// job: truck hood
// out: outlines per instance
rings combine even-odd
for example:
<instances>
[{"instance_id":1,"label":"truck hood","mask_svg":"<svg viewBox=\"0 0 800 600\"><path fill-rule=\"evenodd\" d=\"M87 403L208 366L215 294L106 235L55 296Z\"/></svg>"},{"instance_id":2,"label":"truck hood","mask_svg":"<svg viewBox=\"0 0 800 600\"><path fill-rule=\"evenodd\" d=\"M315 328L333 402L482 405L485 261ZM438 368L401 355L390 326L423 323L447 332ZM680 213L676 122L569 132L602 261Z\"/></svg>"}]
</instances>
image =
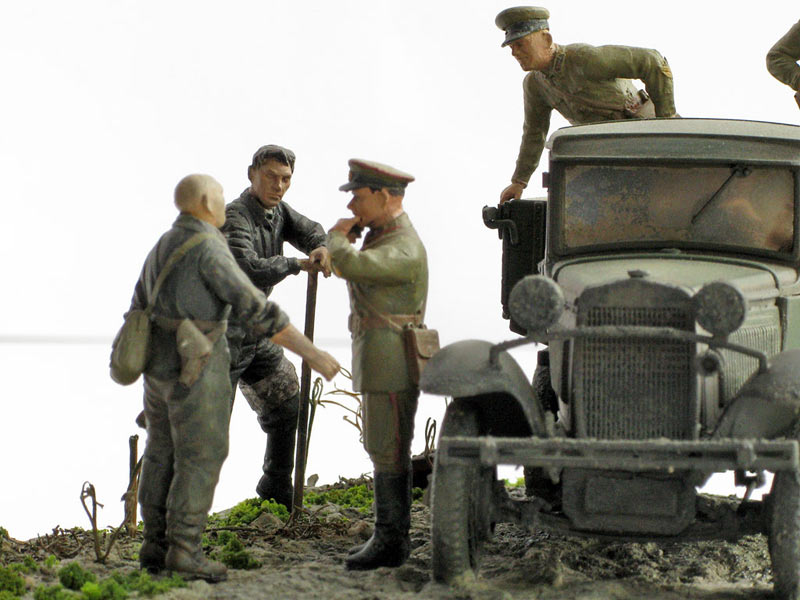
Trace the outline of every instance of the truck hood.
<instances>
[{"instance_id":1,"label":"truck hood","mask_svg":"<svg viewBox=\"0 0 800 600\"><path fill-rule=\"evenodd\" d=\"M693 294L710 281L725 281L738 287L750 301L777 297L780 289L796 283L798 270L782 265L758 263L752 261L700 256L663 256L632 257L628 255L623 257L590 257L573 259L554 264L553 276L562 288L568 300L574 300L587 288L629 278L632 271L645 271L648 280L683 287Z\"/></svg>"}]
</instances>

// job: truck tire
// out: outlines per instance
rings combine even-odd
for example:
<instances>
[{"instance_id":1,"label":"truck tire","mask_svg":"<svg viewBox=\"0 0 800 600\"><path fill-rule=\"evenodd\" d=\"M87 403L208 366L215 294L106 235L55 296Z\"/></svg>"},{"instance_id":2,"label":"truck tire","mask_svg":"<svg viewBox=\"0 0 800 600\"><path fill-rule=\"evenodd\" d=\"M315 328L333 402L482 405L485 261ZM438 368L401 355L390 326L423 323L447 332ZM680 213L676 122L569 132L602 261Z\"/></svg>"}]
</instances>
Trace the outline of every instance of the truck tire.
<instances>
[{"instance_id":1,"label":"truck tire","mask_svg":"<svg viewBox=\"0 0 800 600\"><path fill-rule=\"evenodd\" d=\"M770 497L771 508L770 513L769 549L772 562L774 594L778 600L800 600L800 471L782 471L775 474Z\"/></svg>"},{"instance_id":2,"label":"truck tire","mask_svg":"<svg viewBox=\"0 0 800 600\"><path fill-rule=\"evenodd\" d=\"M432 560L433 576L436 581L447 583L466 572L478 570L482 544L492 536L492 499L496 476L495 467L483 467L476 461L471 465L441 463L441 452L436 452L432 485ZM455 399L448 407L444 418L440 436L478 437L479 432L478 408L470 403Z\"/></svg>"}]
</instances>

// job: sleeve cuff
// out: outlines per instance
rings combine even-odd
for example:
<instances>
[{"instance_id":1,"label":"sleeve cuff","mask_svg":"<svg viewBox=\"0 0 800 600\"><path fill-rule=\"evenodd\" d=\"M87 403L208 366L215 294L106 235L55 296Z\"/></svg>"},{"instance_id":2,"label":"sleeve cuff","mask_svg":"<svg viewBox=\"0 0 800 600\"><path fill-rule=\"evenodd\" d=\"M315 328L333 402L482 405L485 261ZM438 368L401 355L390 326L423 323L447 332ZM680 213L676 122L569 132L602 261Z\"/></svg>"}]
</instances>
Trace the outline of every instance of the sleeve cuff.
<instances>
[{"instance_id":1,"label":"sleeve cuff","mask_svg":"<svg viewBox=\"0 0 800 600\"><path fill-rule=\"evenodd\" d=\"M296 275L302 270L300 264L300 260L295 257L291 257L287 259L288 265L288 269L291 274Z\"/></svg>"}]
</instances>

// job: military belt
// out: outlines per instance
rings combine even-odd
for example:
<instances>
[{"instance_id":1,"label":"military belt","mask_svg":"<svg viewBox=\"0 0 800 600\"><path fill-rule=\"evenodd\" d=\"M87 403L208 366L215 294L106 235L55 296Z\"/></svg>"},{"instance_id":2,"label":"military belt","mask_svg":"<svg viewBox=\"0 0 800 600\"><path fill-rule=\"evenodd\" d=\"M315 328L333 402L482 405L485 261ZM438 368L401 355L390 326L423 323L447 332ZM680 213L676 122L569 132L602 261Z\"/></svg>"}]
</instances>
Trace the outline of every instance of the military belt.
<instances>
[{"instance_id":1,"label":"military belt","mask_svg":"<svg viewBox=\"0 0 800 600\"><path fill-rule=\"evenodd\" d=\"M349 329L354 335L358 335L367 330L374 329L392 329L401 331L405 325L410 324L417 326L422 325L423 319L422 314L389 314L360 316L360 315L351 314L349 320Z\"/></svg>"}]
</instances>

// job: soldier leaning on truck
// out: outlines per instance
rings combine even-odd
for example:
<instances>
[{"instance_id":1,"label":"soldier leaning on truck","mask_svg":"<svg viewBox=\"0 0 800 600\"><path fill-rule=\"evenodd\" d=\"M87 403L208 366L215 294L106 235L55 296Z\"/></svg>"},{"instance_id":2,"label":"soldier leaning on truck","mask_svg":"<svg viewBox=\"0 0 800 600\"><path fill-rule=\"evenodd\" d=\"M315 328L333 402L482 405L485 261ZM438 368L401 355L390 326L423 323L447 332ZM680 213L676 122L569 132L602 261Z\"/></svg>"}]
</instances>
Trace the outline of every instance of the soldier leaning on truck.
<instances>
[{"instance_id":1,"label":"soldier leaning on truck","mask_svg":"<svg viewBox=\"0 0 800 600\"><path fill-rule=\"evenodd\" d=\"M769 50L766 59L767 69L774 77L796 91L795 100L800 108L800 66L798 62L800 58L800 20Z\"/></svg>"},{"instance_id":2,"label":"soldier leaning on truck","mask_svg":"<svg viewBox=\"0 0 800 600\"><path fill-rule=\"evenodd\" d=\"M666 59L656 50L634 47L611 45L597 47L585 44L571 44L563 46L554 43L549 30L549 10L539 7L514 7L497 14L496 25L506 33L502 46L510 46L512 54L528 74L524 80L524 123L522 140L511 184L501 192L500 202L519 198L538 165L549 130L551 112L554 108L572 124L636 118L677 116L674 103L672 74ZM644 81L645 90L638 90L631 79Z\"/></svg>"}]
</instances>

